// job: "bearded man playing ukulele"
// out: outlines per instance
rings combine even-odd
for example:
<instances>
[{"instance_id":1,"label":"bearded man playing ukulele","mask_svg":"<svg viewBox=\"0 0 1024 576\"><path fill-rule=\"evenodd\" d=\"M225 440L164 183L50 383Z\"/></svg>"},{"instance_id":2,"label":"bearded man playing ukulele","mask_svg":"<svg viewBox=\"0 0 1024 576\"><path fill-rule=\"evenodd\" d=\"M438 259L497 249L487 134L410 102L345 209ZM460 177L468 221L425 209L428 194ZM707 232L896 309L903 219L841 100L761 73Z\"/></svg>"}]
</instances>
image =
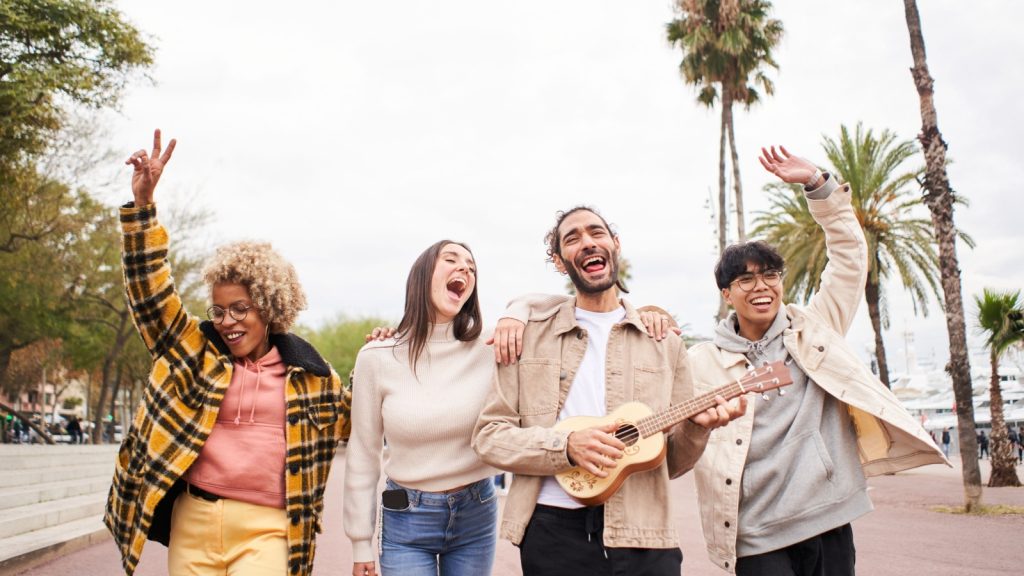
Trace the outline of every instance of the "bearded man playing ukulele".
<instances>
[{"instance_id":1,"label":"bearded man playing ukulele","mask_svg":"<svg viewBox=\"0 0 1024 576\"><path fill-rule=\"evenodd\" d=\"M744 399L728 403L719 396L714 406L667 430L667 457L653 469L629 475L603 505L585 506L568 495L552 476L577 467L599 478L609 477L628 446L615 436L617 423L571 431L554 427L558 422L573 416L603 416L626 402L640 401L656 412L694 397L686 348L674 333L661 340L649 338L636 310L617 294L620 241L600 215L590 208L580 207L561 213L547 237L548 255L559 271L569 275L578 295L545 315L532 317L526 326L519 363L498 366L493 389L475 429L473 445L484 462L514 473L499 533L519 547L524 576L579 574L679 575L682 557L673 523L669 481L691 469L704 450L711 429L723 426L746 411Z\"/></svg>"}]
</instances>

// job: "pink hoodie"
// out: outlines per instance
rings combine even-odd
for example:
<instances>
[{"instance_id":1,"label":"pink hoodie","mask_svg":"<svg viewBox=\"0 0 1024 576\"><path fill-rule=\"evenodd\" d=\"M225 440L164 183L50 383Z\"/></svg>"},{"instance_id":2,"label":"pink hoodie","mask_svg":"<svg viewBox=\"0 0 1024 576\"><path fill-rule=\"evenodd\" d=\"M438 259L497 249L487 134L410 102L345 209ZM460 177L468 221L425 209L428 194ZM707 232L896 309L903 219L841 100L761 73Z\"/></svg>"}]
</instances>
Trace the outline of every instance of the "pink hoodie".
<instances>
[{"instance_id":1,"label":"pink hoodie","mask_svg":"<svg viewBox=\"0 0 1024 576\"><path fill-rule=\"evenodd\" d=\"M287 369L275 346L257 362L235 359L232 379L221 404L217 420L209 437L196 460L187 473L187 482L223 497L269 507L285 508L284 472L286 456L285 417L285 378Z\"/></svg>"}]
</instances>

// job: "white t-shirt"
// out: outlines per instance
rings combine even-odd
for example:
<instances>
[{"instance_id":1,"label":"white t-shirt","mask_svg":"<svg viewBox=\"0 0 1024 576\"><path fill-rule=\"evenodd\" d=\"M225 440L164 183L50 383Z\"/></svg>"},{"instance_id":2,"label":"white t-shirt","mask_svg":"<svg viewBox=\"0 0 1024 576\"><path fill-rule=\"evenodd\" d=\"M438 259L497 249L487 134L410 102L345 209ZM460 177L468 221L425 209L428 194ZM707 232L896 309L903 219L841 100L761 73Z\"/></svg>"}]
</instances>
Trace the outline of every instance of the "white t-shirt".
<instances>
[{"instance_id":1,"label":"white t-shirt","mask_svg":"<svg viewBox=\"0 0 1024 576\"><path fill-rule=\"evenodd\" d=\"M605 397L605 381L606 359L609 336L613 326L625 318L625 310L622 306L610 312L598 313L576 308L575 313L576 320L582 329L586 330L588 338L587 347L578 370L571 385L564 405L559 414L558 421L575 416L604 416L607 412ZM546 477L538 497L538 504L566 508L580 508L584 506L570 497L561 487L553 477Z\"/></svg>"}]
</instances>

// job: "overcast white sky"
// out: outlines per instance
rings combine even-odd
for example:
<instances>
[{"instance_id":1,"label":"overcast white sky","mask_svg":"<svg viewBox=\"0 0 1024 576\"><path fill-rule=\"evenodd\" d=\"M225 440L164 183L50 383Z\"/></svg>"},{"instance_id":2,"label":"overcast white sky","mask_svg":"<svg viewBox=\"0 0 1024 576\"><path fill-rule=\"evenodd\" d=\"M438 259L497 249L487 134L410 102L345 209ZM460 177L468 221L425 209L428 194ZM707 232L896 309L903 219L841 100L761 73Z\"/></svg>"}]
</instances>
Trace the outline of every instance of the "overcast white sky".
<instances>
[{"instance_id":1,"label":"overcast white sky","mask_svg":"<svg viewBox=\"0 0 1024 576\"><path fill-rule=\"evenodd\" d=\"M213 214L210 243L245 238L269 239L295 264L310 297L310 308L299 320L312 326L338 315L400 318L408 266L425 247L442 237L465 241L475 250L486 323L493 324L507 299L525 292L562 292L564 280L544 259L543 237L556 211L581 203L595 205L617 228L633 270L631 302L661 304L699 334L710 335L717 294L712 275L716 243L708 198L717 191L718 113L698 106L677 71L680 54L664 41L664 25L674 16L671 0L373 1L214 2L183 0L171 4L123 0L118 5L157 47L154 85L133 85L114 121L112 147L125 155L148 144L154 126L180 142L157 196L169 203L189 198ZM1024 201L1012 186L1020 168L1024 39L1018 32L1024 5L1010 0L967 3L950 0L919 1L942 134L950 145L952 185L972 203L957 213L957 222L979 242L975 251L960 250L965 300L987 286L1007 289L1024 287L1020 224ZM777 0L774 15L785 24L786 36L777 52L776 95L748 112L737 110L736 129L748 211L765 208L761 188L769 179L756 160L759 145L777 143L822 164L821 136L857 122L912 140L920 128L918 100L908 69L912 64L902 2L894 0L800 2ZM929 319L916 318L900 285L888 287L893 329L885 335L893 371L903 369L903 329L916 331L918 355L946 357L945 323L933 301ZM864 305L849 339L860 349L873 340ZM122 194L110 200L129 199L127 167Z\"/></svg>"}]
</instances>

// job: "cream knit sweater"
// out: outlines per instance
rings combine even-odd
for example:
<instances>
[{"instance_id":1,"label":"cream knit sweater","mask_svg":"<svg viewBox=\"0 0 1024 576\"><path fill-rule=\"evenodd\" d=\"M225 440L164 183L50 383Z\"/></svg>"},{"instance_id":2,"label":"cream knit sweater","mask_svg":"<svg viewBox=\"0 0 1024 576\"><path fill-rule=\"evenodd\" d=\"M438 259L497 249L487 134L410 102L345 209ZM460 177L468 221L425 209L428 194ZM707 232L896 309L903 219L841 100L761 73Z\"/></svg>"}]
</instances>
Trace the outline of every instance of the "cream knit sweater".
<instances>
[{"instance_id":1,"label":"cream knit sweater","mask_svg":"<svg viewBox=\"0 0 1024 576\"><path fill-rule=\"evenodd\" d=\"M371 542L375 531L378 497L376 493L381 471L381 456L383 451L383 472L394 482L411 489L436 492L474 482L499 472L480 461L471 446L472 432L491 386L495 364L493 349L484 343L486 338L482 336L471 342L460 342L453 337L450 324L436 325L420 358L415 376L408 363L408 346L391 340L370 343L363 347L356 360L352 404L352 430L347 449L344 506L344 527L353 547L353 562L367 562L377 560ZM387 440L387 451L383 450L383 438Z\"/></svg>"}]
</instances>

